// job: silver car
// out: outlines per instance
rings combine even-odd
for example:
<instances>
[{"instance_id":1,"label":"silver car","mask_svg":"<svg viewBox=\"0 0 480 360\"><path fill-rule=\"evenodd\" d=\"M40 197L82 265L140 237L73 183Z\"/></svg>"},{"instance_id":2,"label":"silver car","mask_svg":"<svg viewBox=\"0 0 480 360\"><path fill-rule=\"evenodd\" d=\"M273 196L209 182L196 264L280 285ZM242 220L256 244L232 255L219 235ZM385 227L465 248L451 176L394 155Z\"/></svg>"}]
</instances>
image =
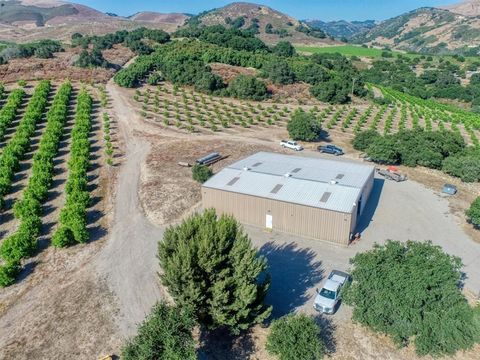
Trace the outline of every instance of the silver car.
<instances>
[{"instance_id":1,"label":"silver car","mask_svg":"<svg viewBox=\"0 0 480 360\"><path fill-rule=\"evenodd\" d=\"M344 272L333 270L328 277L328 278L320 291L317 288L317 296L315 297L314 306L313 304L314 309L322 313L329 314L333 314L337 311L337 306L341 298L341 290L344 284L350 281L351 279L350 275Z\"/></svg>"}]
</instances>

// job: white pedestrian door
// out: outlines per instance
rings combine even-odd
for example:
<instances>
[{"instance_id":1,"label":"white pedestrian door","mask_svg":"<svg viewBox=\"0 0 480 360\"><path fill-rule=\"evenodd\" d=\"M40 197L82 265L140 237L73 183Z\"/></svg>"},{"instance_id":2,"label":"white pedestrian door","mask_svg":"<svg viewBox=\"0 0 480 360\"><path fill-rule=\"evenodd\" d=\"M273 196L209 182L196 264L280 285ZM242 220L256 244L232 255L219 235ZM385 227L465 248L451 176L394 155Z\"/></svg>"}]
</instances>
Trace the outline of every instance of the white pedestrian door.
<instances>
[{"instance_id":1,"label":"white pedestrian door","mask_svg":"<svg viewBox=\"0 0 480 360\"><path fill-rule=\"evenodd\" d=\"M268 214L266 216L266 228L269 229L273 229L273 219L272 215Z\"/></svg>"}]
</instances>

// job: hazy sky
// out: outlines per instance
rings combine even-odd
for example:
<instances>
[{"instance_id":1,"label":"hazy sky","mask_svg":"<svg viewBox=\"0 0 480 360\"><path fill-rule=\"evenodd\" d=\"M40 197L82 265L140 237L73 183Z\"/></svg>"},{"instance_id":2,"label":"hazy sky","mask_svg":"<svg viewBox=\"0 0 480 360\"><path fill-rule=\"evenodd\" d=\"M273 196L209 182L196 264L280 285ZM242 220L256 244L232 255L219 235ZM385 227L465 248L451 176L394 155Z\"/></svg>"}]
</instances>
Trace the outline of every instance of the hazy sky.
<instances>
[{"instance_id":1,"label":"hazy sky","mask_svg":"<svg viewBox=\"0 0 480 360\"><path fill-rule=\"evenodd\" d=\"M364 20L369 19L382 20L399 15L404 12L425 6L437 6L459 2L460 0L338 0L259 0L254 2L269 6L299 19L307 19L336 20L342 19L349 20ZM73 2L84 4L105 12L112 12L124 16L130 15L140 11L196 13L214 8L220 7L232 2L219 0L202 1L184 0L139 0L135 1L117 0L73 0Z\"/></svg>"}]
</instances>

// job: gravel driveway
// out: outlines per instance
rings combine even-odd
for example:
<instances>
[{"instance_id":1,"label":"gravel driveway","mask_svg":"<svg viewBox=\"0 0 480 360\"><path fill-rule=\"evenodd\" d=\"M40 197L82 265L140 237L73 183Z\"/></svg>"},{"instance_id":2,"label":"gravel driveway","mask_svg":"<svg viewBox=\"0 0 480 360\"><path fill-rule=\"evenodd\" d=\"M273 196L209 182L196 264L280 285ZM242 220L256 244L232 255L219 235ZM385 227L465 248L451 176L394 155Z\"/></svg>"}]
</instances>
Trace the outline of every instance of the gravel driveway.
<instances>
[{"instance_id":1,"label":"gravel driveway","mask_svg":"<svg viewBox=\"0 0 480 360\"><path fill-rule=\"evenodd\" d=\"M249 226L245 227L253 242L268 259L272 276L272 285L267 300L274 305L274 316L280 316L293 310L300 309L309 313L313 313L312 307L315 288L319 287L323 279L332 269L349 270L349 259L357 253L371 249L374 242L383 243L388 239L403 240L430 240L435 244L441 246L447 253L458 256L463 260L466 277L465 288L477 295L480 290L480 244L476 243L463 232L455 217L449 213L448 202L443 196L427 189L421 184L411 181L398 183L376 179L371 198L359 225L362 232L362 238L359 243L346 247L342 247L326 243L275 232L270 233ZM343 310L338 315L342 316Z\"/></svg>"}]
</instances>

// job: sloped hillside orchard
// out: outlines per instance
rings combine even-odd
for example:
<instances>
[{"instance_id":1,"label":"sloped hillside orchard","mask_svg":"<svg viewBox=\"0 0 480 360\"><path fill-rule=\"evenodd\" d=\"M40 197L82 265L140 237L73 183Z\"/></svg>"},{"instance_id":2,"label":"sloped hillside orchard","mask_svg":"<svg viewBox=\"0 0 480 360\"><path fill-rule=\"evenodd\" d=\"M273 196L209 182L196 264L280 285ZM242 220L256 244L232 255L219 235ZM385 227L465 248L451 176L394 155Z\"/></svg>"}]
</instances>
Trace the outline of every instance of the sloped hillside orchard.
<instances>
[{"instance_id":1,"label":"sloped hillside orchard","mask_svg":"<svg viewBox=\"0 0 480 360\"><path fill-rule=\"evenodd\" d=\"M443 110L444 121L441 117L427 115L424 105L414 105L414 99L404 102L396 101L389 105L328 105L319 103L318 105L296 105L262 101L237 100L200 93L191 88L173 85L163 82L155 87L147 86L135 90L132 95L135 108L144 119L175 130L193 133L238 132L258 128L286 128L295 113L301 110L314 118L325 131L352 138L360 132L369 129L385 134L393 134L401 130L414 129L423 129L428 131L443 130L451 130L463 137L467 143L474 145L480 133L476 128L465 125L459 121L450 119L450 110ZM459 111L452 107L451 111Z\"/></svg>"}]
</instances>

